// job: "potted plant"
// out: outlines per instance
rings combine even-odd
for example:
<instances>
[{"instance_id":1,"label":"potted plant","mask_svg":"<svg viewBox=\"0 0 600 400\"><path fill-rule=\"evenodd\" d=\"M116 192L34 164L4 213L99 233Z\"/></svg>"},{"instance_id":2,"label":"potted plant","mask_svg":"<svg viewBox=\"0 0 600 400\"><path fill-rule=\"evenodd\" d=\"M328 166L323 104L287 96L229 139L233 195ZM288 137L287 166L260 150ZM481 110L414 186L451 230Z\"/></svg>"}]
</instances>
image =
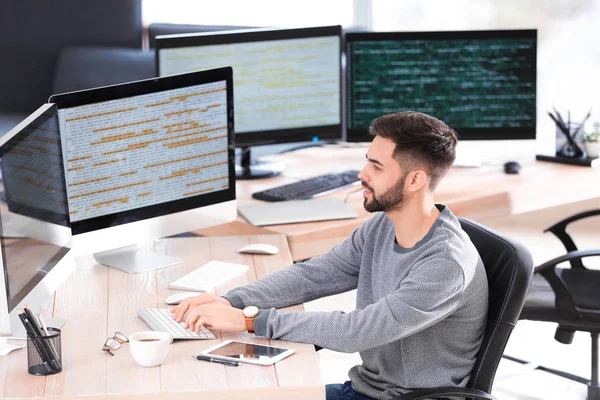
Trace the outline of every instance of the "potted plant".
<instances>
[{"instance_id":1,"label":"potted plant","mask_svg":"<svg viewBox=\"0 0 600 400\"><path fill-rule=\"evenodd\" d=\"M585 148L589 158L596 158L600 157L600 122L596 122L593 126L594 127L593 131L584 135Z\"/></svg>"}]
</instances>

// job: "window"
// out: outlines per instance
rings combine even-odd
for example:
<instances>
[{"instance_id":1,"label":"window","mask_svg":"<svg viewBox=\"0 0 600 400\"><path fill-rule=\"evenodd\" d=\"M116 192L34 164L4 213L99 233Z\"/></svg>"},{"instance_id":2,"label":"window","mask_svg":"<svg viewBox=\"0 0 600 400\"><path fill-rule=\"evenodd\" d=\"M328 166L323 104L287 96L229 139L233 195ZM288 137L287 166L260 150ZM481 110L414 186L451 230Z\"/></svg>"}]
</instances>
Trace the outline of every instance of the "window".
<instances>
[{"instance_id":1,"label":"window","mask_svg":"<svg viewBox=\"0 0 600 400\"><path fill-rule=\"evenodd\" d=\"M270 0L216 0L212 1L184 0L171 0L167 2L163 0L142 0L142 15L144 27L154 22L168 23L218 25L303 27L333 25L352 26L354 17L353 2L348 0L312 0L292 1Z\"/></svg>"}]
</instances>

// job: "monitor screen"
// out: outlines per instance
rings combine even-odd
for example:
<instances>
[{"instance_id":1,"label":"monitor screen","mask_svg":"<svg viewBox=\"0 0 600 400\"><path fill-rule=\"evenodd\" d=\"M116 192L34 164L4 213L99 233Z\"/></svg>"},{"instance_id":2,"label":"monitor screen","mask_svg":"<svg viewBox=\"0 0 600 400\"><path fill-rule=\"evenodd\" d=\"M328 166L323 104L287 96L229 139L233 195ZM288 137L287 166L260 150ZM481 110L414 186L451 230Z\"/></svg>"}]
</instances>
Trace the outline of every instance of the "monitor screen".
<instances>
[{"instance_id":1,"label":"monitor screen","mask_svg":"<svg viewBox=\"0 0 600 400\"><path fill-rule=\"evenodd\" d=\"M148 80L53 96L50 100L57 104L63 151L69 214L73 236L108 228L109 235L113 228L147 220L157 222L152 228L140 226L136 233L140 238L155 237L226 222L235 217L235 206L226 212L209 212L208 206L223 204L235 200L235 188L233 171L233 99L231 67ZM174 221L159 219L171 215L178 216L181 227ZM203 209L208 212L194 216L181 213Z\"/></svg>"},{"instance_id":2,"label":"monitor screen","mask_svg":"<svg viewBox=\"0 0 600 400\"><path fill-rule=\"evenodd\" d=\"M4 199L10 212L16 214L68 227L68 214L61 145L58 125L57 108L51 104L46 104L39 109L18 129L19 133L13 136L0 147L0 167Z\"/></svg>"},{"instance_id":3,"label":"monitor screen","mask_svg":"<svg viewBox=\"0 0 600 400\"><path fill-rule=\"evenodd\" d=\"M424 112L442 120L456 130L461 140L534 139L536 132L536 30L507 30L499 31L410 32L350 33L346 35L347 131L347 141L369 141L373 138L367 133L371 122L381 115L410 110Z\"/></svg>"},{"instance_id":4,"label":"monitor screen","mask_svg":"<svg viewBox=\"0 0 600 400\"><path fill-rule=\"evenodd\" d=\"M34 288L62 259L70 249L30 237L20 235L16 236L10 231L0 237L4 267L4 278L6 283L8 311L12 311Z\"/></svg>"},{"instance_id":5,"label":"monitor screen","mask_svg":"<svg viewBox=\"0 0 600 400\"><path fill-rule=\"evenodd\" d=\"M268 144L325 139L341 139L341 26L294 29L262 29L161 36L157 37L157 74L163 76L221 66L232 66L234 71L236 146L241 147Z\"/></svg>"}]
</instances>

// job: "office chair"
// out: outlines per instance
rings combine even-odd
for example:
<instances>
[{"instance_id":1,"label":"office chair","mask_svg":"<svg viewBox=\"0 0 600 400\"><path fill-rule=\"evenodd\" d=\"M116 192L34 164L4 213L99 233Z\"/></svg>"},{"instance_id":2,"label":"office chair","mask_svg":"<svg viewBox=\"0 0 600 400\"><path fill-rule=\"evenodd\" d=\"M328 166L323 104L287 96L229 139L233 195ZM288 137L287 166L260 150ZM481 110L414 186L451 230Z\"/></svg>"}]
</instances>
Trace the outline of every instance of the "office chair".
<instances>
[{"instance_id":1,"label":"office chair","mask_svg":"<svg viewBox=\"0 0 600 400\"><path fill-rule=\"evenodd\" d=\"M466 232L477 249L484 264L487 273L489 289L489 307L486 331L468 384L466 388L448 387L418 389L394 398L394 400L412 400L454 397L466 397L472 399L481 399L496 400L490 393L497 368L507 342L521 312L533 272L533 262L530 252L521 244L472 221L460 218L461 227Z\"/></svg>"},{"instance_id":2,"label":"office chair","mask_svg":"<svg viewBox=\"0 0 600 400\"><path fill-rule=\"evenodd\" d=\"M535 268L535 273L520 319L539 321L554 322L558 324L555 335L555 340L565 344L571 344L575 331L582 331L591 333L591 340L592 350L591 354L592 376L590 380L564 372L541 366L536 368L584 384L588 386L588 400L600 400L600 393L598 363L599 362L598 349L600 326L600 271L587 269L582 262L583 257L600 256L600 249L582 251L578 250L572 238L566 231L567 226L571 223L588 217L600 215L600 209L574 215L559 222L544 231L551 232L560 239L567 251L565 255L553 259ZM570 262L570 268L556 268L560 263ZM510 360L522 363L528 363L515 357L504 356Z\"/></svg>"}]
</instances>

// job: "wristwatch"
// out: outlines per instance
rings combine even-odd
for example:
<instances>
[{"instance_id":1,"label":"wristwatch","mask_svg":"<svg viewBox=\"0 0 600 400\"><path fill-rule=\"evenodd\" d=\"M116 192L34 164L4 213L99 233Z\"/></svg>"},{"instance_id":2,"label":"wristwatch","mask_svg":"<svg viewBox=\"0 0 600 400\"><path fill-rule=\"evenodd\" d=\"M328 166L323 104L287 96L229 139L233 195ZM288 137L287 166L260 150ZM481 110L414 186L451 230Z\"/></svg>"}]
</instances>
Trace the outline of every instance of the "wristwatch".
<instances>
[{"instance_id":1,"label":"wristwatch","mask_svg":"<svg viewBox=\"0 0 600 400\"><path fill-rule=\"evenodd\" d=\"M251 333L254 333L254 318L258 315L259 311L258 307L254 306L248 306L243 309L243 313L245 321L247 331Z\"/></svg>"}]
</instances>

